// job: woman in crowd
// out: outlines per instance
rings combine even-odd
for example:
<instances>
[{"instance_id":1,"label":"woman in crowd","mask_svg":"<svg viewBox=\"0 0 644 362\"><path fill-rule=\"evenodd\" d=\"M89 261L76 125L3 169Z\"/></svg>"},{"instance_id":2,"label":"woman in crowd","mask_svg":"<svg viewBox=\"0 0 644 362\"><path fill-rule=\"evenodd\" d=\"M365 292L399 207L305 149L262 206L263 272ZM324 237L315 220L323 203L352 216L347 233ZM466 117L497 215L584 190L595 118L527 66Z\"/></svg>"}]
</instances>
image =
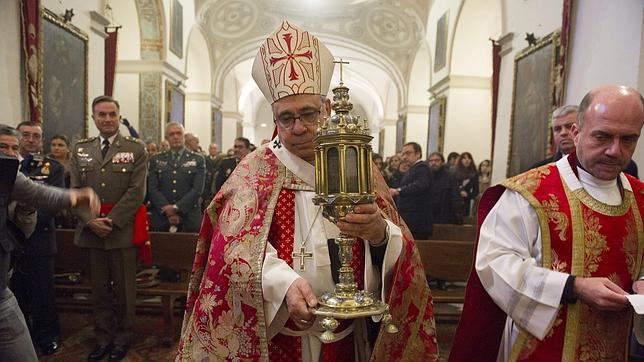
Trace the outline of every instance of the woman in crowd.
<instances>
[{"instance_id":1,"label":"woman in crowd","mask_svg":"<svg viewBox=\"0 0 644 362\"><path fill-rule=\"evenodd\" d=\"M492 168L491 161L486 159L479 164L478 168L479 182L479 191L477 196L474 200L472 208L472 214L477 215L478 206L482 195L491 184L491 174Z\"/></svg>"},{"instance_id":2,"label":"woman in crowd","mask_svg":"<svg viewBox=\"0 0 644 362\"><path fill-rule=\"evenodd\" d=\"M491 174L492 168L491 161L486 159L480 163L478 167L479 179L479 194L482 194L490 186L491 180Z\"/></svg>"},{"instance_id":3,"label":"woman in crowd","mask_svg":"<svg viewBox=\"0 0 644 362\"><path fill-rule=\"evenodd\" d=\"M65 187L69 188L70 184L70 168L71 150L70 143L67 137L63 135L57 134L52 137L50 144L50 152L49 157L61 163L64 167L64 171ZM55 216L55 223L57 228L63 228L70 229L76 226L77 221L69 209L59 210Z\"/></svg>"},{"instance_id":4,"label":"woman in crowd","mask_svg":"<svg viewBox=\"0 0 644 362\"><path fill-rule=\"evenodd\" d=\"M469 216L470 214L471 201L478 196L479 188L478 172L473 160L471 153L467 152L462 152L459 157L456 164L455 171L460 200L462 205L460 214L463 216Z\"/></svg>"},{"instance_id":5,"label":"woman in crowd","mask_svg":"<svg viewBox=\"0 0 644 362\"><path fill-rule=\"evenodd\" d=\"M57 134L52 137L50 144L50 154L47 156L54 159L63 165L65 170L64 172L65 184L66 187L69 187L70 177L70 171L71 147L69 141L67 137L63 135Z\"/></svg>"},{"instance_id":6,"label":"woman in crowd","mask_svg":"<svg viewBox=\"0 0 644 362\"><path fill-rule=\"evenodd\" d=\"M402 177L399 171L400 161L400 156L394 155L388 159L388 164L383 171L383 175L389 187L394 188L399 187L400 181Z\"/></svg>"}]
</instances>

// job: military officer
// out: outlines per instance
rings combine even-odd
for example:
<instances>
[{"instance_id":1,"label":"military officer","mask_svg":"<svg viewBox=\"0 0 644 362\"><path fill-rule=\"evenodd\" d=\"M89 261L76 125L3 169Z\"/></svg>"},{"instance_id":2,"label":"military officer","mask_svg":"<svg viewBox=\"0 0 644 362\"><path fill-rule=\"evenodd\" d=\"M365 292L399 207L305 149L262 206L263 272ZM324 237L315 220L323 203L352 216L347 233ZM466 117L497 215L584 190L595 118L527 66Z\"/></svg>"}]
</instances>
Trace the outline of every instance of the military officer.
<instances>
[{"instance_id":1,"label":"military officer","mask_svg":"<svg viewBox=\"0 0 644 362\"><path fill-rule=\"evenodd\" d=\"M55 303L55 293L53 276L54 272L55 258L57 251L54 214L51 210L37 209L37 222L33 234L27 239L22 249L14 251L15 264L9 287L13 292L24 315L36 348L40 348L43 355L53 354L58 348L58 340L60 329ZM64 179L64 166L54 160L42 155L43 139L42 127L37 123L28 121L19 124L17 129L21 134L19 146L21 156L20 171L35 182L41 183L62 188L65 186Z\"/></svg>"},{"instance_id":2,"label":"military officer","mask_svg":"<svg viewBox=\"0 0 644 362\"><path fill-rule=\"evenodd\" d=\"M237 137L234 142L234 156L222 160L216 177L214 194L216 194L240 161L250 152L250 142L247 138L241 137Z\"/></svg>"},{"instance_id":3,"label":"military officer","mask_svg":"<svg viewBox=\"0 0 644 362\"><path fill-rule=\"evenodd\" d=\"M90 186L97 192L102 202L101 214L94 219L80 214L74 242L80 247L89 249L93 304L97 345L87 358L90 360L100 360L109 354L109 360L119 360L124 358L132 338L135 312L136 249L133 244L135 214L144 200L147 158L144 142L137 139L122 136L118 131L120 122L119 102L109 96L98 96L92 103L92 117L99 132L99 136L79 141L74 145L72 154L71 187Z\"/></svg>"},{"instance_id":4,"label":"military officer","mask_svg":"<svg viewBox=\"0 0 644 362\"><path fill-rule=\"evenodd\" d=\"M200 198L203 192L206 175L205 160L203 156L190 150L185 147L184 129L180 123L171 122L166 125L166 139L170 145L170 149L154 156L150 159L148 182L148 198L152 205L151 214L151 221L152 229L156 231L168 231L199 232L201 217Z\"/></svg>"}]
</instances>

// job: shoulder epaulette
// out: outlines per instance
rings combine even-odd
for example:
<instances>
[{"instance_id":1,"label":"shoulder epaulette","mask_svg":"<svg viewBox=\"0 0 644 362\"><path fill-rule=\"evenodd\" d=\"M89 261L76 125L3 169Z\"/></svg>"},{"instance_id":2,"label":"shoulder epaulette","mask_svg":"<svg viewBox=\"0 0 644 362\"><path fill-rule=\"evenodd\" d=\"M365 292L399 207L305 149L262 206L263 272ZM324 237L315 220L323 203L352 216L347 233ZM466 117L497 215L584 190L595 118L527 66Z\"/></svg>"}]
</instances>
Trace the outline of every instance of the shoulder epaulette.
<instances>
[{"instance_id":1,"label":"shoulder epaulette","mask_svg":"<svg viewBox=\"0 0 644 362\"><path fill-rule=\"evenodd\" d=\"M98 137L95 136L93 137L91 137L79 140L76 142L77 144L80 143L85 143L93 141Z\"/></svg>"},{"instance_id":2,"label":"shoulder epaulette","mask_svg":"<svg viewBox=\"0 0 644 362\"><path fill-rule=\"evenodd\" d=\"M140 144L145 146L144 142L141 139L130 136L124 136L123 138L126 140Z\"/></svg>"}]
</instances>

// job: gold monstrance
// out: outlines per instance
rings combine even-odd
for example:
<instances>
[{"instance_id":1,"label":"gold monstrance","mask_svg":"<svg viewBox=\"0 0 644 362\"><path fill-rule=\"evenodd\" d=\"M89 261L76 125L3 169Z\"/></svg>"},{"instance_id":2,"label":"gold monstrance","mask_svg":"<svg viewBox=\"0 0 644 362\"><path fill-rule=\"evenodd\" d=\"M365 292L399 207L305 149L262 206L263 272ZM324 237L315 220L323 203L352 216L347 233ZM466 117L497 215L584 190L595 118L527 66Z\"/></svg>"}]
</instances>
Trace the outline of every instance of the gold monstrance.
<instances>
[{"instance_id":1,"label":"gold monstrance","mask_svg":"<svg viewBox=\"0 0 644 362\"><path fill-rule=\"evenodd\" d=\"M352 211L356 204L371 203L376 199L373 189L371 166L372 152L368 124L367 120L361 121L360 116L353 116L348 113L354 107L349 101L349 89L344 86L342 79L342 65L349 63L340 61L340 84L333 89L333 105L334 115L325 119L318 125L315 152L315 174L316 178L314 204L322 206L323 216L334 223ZM321 337L324 342L331 342L334 338L333 332L339 325L338 319L353 319L371 316L382 316L382 322L385 323L387 332L396 333L397 329L392 323L388 305L367 291L358 290L350 263L353 257L351 248L357 239L341 233L335 241L339 248L340 267L339 272L339 280L333 292L327 292L318 298L319 304L314 314L324 317L320 323L325 330Z\"/></svg>"}]
</instances>

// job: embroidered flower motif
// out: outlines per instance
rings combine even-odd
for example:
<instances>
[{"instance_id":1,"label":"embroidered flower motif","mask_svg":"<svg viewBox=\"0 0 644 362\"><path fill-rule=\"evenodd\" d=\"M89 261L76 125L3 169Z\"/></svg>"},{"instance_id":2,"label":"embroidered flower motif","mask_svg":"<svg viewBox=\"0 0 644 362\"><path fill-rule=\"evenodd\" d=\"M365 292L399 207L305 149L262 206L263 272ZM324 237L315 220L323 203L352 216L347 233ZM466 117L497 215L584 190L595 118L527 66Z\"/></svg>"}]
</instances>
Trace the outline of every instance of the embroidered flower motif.
<instances>
[{"instance_id":1,"label":"embroidered flower motif","mask_svg":"<svg viewBox=\"0 0 644 362\"><path fill-rule=\"evenodd\" d=\"M560 203L557 197L553 194L549 194L549 200L544 200L542 204L548 217L549 221L555 224L555 230L559 231L558 236L563 241L567 240L566 232L569 224L568 216L563 212L559 212L559 205Z\"/></svg>"},{"instance_id":2,"label":"embroidered flower motif","mask_svg":"<svg viewBox=\"0 0 644 362\"><path fill-rule=\"evenodd\" d=\"M552 270L560 272L567 272L567 264L566 262L559 259L558 255L555 250L556 249L552 249L552 255L553 261L552 266Z\"/></svg>"},{"instance_id":3,"label":"embroidered flower motif","mask_svg":"<svg viewBox=\"0 0 644 362\"><path fill-rule=\"evenodd\" d=\"M629 217L626 222L626 233L623 240L622 245L623 245L621 250L625 255L627 267L629 272L631 276L635 277L639 276L637 274L638 270L636 270L637 264L636 260L638 251L638 243L637 232L635 222L633 218Z\"/></svg>"},{"instance_id":4,"label":"embroidered flower motif","mask_svg":"<svg viewBox=\"0 0 644 362\"><path fill-rule=\"evenodd\" d=\"M593 211L583 206L584 228L585 249L584 262L584 277L591 277L593 273L597 271L602 258L601 254L611 249L607 245L606 237L600 233L601 226L599 223L599 218L594 215Z\"/></svg>"},{"instance_id":5,"label":"embroidered flower motif","mask_svg":"<svg viewBox=\"0 0 644 362\"><path fill-rule=\"evenodd\" d=\"M200 301L201 305L201 309L205 314L209 314L212 310L217 304L217 302L214 295L212 294L203 294L201 297Z\"/></svg>"},{"instance_id":6,"label":"embroidered flower motif","mask_svg":"<svg viewBox=\"0 0 644 362\"><path fill-rule=\"evenodd\" d=\"M533 195L534 191L540 186L541 180L550 174L550 165L545 165L540 167L530 170L524 173L509 179L509 182L517 185L524 188Z\"/></svg>"}]
</instances>

